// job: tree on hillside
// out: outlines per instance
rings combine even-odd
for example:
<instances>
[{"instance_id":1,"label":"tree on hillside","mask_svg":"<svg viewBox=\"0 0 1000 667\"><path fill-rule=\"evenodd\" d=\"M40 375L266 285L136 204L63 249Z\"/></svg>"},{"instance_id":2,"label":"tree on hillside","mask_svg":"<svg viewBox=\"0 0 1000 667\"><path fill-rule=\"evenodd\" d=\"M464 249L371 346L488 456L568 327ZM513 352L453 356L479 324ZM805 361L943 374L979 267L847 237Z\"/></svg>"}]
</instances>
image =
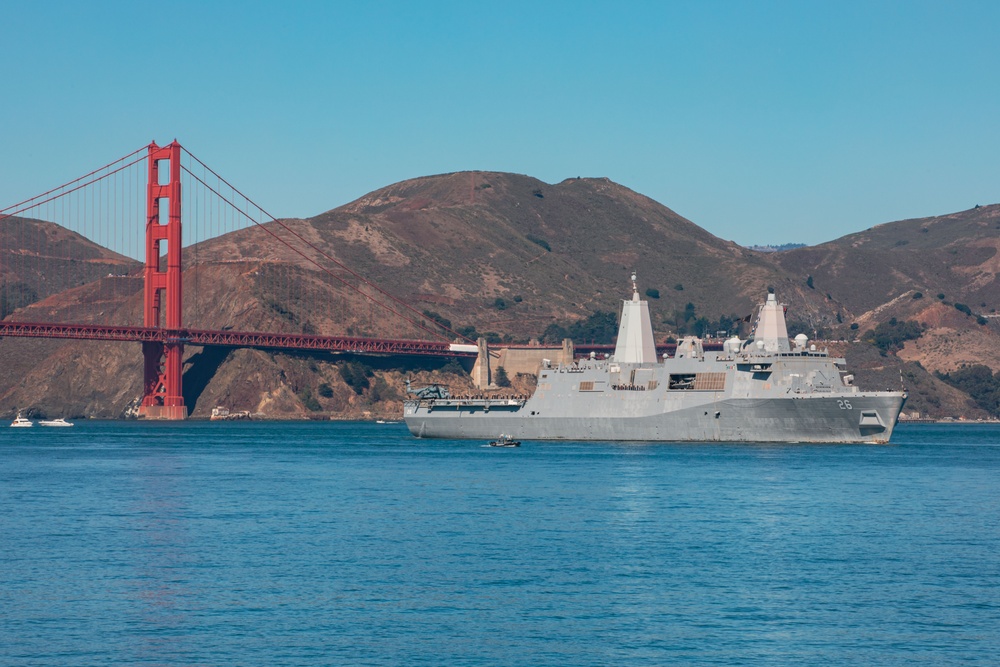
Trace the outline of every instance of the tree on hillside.
<instances>
[{"instance_id":1,"label":"tree on hillside","mask_svg":"<svg viewBox=\"0 0 1000 667\"><path fill-rule=\"evenodd\" d=\"M18 308L22 308L38 300L38 294L31 286L22 282L9 283L5 282L0 285L0 319L4 318Z\"/></svg>"},{"instance_id":2,"label":"tree on hillside","mask_svg":"<svg viewBox=\"0 0 1000 667\"><path fill-rule=\"evenodd\" d=\"M568 337L568 330L563 326L556 323L548 324L541 337L542 343L552 344L557 343Z\"/></svg>"},{"instance_id":3,"label":"tree on hillside","mask_svg":"<svg viewBox=\"0 0 1000 667\"><path fill-rule=\"evenodd\" d=\"M704 316L698 316L695 304L688 302L683 311L675 311L672 317L665 318L663 322L672 326L679 336L692 335L699 337L713 336L721 331L726 335L736 332L741 319L735 315L722 315L716 320L712 320Z\"/></svg>"},{"instance_id":4,"label":"tree on hillside","mask_svg":"<svg viewBox=\"0 0 1000 667\"><path fill-rule=\"evenodd\" d=\"M1000 416L1000 373L994 374L988 366L978 365L964 366L951 373L935 373L938 378L968 394L982 408L995 416Z\"/></svg>"},{"instance_id":5,"label":"tree on hillside","mask_svg":"<svg viewBox=\"0 0 1000 667\"><path fill-rule=\"evenodd\" d=\"M895 317L888 322L881 323L873 330L869 330L862 336L862 340L877 347L883 354L890 353L894 354L901 350L906 341L920 338L923 332L924 327L918 322L911 320L900 322Z\"/></svg>"},{"instance_id":6,"label":"tree on hillside","mask_svg":"<svg viewBox=\"0 0 1000 667\"><path fill-rule=\"evenodd\" d=\"M444 328L450 330L452 329L452 322L434 311L424 310L422 315L435 322Z\"/></svg>"},{"instance_id":7,"label":"tree on hillside","mask_svg":"<svg viewBox=\"0 0 1000 667\"><path fill-rule=\"evenodd\" d=\"M582 342L598 344L609 344L613 342L617 334L617 316L613 313L601 311L597 311L586 319L575 322L567 326L556 323L550 324L543 333L542 341L549 344L560 343L564 338L569 338L577 342Z\"/></svg>"},{"instance_id":8,"label":"tree on hillside","mask_svg":"<svg viewBox=\"0 0 1000 667\"><path fill-rule=\"evenodd\" d=\"M370 385L369 379L374 375L373 369L364 363L358 362L346 362L339 366L341 376L344 381L356 394L361 395Z\"/></svg>"}]
</instances>

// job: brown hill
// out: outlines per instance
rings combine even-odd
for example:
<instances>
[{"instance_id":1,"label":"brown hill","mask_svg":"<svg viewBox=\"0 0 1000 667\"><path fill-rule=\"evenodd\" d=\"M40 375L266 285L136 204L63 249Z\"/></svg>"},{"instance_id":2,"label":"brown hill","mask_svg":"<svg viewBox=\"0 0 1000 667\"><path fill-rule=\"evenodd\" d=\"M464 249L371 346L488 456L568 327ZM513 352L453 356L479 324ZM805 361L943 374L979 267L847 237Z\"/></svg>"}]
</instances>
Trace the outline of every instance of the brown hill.
<instances>
[{"instance_id":1,"label":"brown hill","mask_svg":"<svg viewBox=\"0 0 1000 667\"><path fill-rule=\"evenodd\" d=\"M888 223L817 246L797 249L772 255L776 263L803 282L810 275L816 291L828 293L861 332L893 318L919 321L928 328L920 339L908 342L899 356L906 360L920 363L929 370L951 371L962 364L981 363L1000 372L1000 328L995 310L1000 302L1000 205L989 205L949 215Z\"/></svg>"},{"instance_id":2,"label":"brown hill","mask_svg":"<svg viewBox=\"0 0 1000 667\"><path fill-rule=\"evenodd\" d=\"M945 301L969 304L977 311L994 309L1000 299L1000 283L996 280L1000 267L1000 205L990 205L949 215L887 223L816 246L796 249L770 255L776 263L803 282L812 275L815 291L830 294L834 301L843 305L859 322L878 321L884 311L913 316L927 305L911 298L918 292L930 299L942 294Z\"/></svg>"},{"instance_id":3,"label":"brown hill","mask_svg":"<svg viewBox=\"0 0 1000 667\"><path fill-rule=\"evenodd\" d=\"M923 287L936 272L953 276L947 288L957 294L986 294L993 288L987 274L992 264L988 210L962 217L951 232L941 224L893 223L822 246L779 253L758 253L721 240L662 205L606 179L572 179L551 185L526 176L487 172L464 172L403 181L308 220L287 220L268 228L300 249L299 255L258 229L246 229L185 249L185 323L191 327L426 338L429 334L370 302L373 289L322 256L333 257L418 311L432 310L453 323L520 339L539 336L551 323L568 323L600 310L617 313L632 270L638 271L641 286L660 293L649 301L658 337L668 334L673 313L693 303L699 315L747 314L771 285L791 308L789 318L848 337L850 322L876 323L907 311L918 300L925 309L936 300L929 288L923 300L915 299L903 278L888 286L885 281L898 274ZM282 416L398 416L404 374L428 378L436 363L391 367L366 359L372 375L361 380L342 357L190 348L185 359L185 399L196 415L206 415L215 404ZM0 409L8 413L30 407L47 414L121 416L139 394L139 346L7 339L0 342ZM97 280L54 295L13 314L13 318L76 321L102 316L118 323L138 323L142 303L138 279L113 279L103 267ZM897 246L892 226L913 227L911 241ZM939 382L914 365L926 392L940 390ZM975 324L976 319L941 303L947 314ZM955 397L938 406L943 415L957 406ZM454 374L446 380L459 388L469 379ZM117 281L114 302L108 296L108 280ZM392 307L412 319L417 315L395 303ZM876 287L860 276L875 270ZM304 247L288 230L309 241ZM876 358L868 366L885 366Z\"/></svg>"},{"instance_id":4,"label":"brown hill","mask_svg":"<svg viewBox=\"0 0 1000 667\"><path fill-rule=\"evenodd\" d=\"M482 172L449 174L407 181L385 188L309 221L345 261L386 288L457 323L473 324L481 331L540 334L549 321L582 318L598 310L617 312L619 299L627 293L629 272L636 270L643 289L656 289L661 297L650 301L656 328L666 316L692 302L700 314L747 313L769 286L783 281L784 273L761 255L714 236L655 201L605 179L570 179L552 186L527 176ZM507 307L501 312L494 307L499 297Z\"/></svg>"},{"instance_id":5,"label":"brown hill","mask_svg":"<svg viewBox=\"0 0 1000 667\"><path fill-rule=\"evenodd\" d=\"M0 318L6 317L10 312L51 295L92 282L106 276L124 276L136 273L140 268L140 263L95 244L79 234L50 222L17 217L0 217Z\"/></svg>"}]
</instances>

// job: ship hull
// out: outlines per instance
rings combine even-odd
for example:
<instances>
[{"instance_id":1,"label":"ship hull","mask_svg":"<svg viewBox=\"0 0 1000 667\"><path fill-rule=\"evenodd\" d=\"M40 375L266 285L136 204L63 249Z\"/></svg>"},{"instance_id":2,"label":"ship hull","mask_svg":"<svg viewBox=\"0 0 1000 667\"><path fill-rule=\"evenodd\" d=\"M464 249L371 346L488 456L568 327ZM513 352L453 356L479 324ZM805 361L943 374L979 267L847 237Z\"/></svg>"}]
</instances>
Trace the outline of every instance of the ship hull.
<instances>
[{"instance_id":1,"label":"ship hull","mask_svg":"<svg viewBox=\"0 0 1000 667\"><path fill-rule=\"evenodd\" d=\"M731 398L703 399L688 405L661 406L661 411L649 413L638 406L617 405L619 414L603 414L601 409L579 414L547 414L541 410L532 410L531 399L521 405L482 402L444 401L407 401L403 416L413 436L426 438L491 439L502 433L524 440L719 442L887 443L890 439L905 398L902 392L871 392L850 395L767 398Z\"/></svg>"}]
</instances>

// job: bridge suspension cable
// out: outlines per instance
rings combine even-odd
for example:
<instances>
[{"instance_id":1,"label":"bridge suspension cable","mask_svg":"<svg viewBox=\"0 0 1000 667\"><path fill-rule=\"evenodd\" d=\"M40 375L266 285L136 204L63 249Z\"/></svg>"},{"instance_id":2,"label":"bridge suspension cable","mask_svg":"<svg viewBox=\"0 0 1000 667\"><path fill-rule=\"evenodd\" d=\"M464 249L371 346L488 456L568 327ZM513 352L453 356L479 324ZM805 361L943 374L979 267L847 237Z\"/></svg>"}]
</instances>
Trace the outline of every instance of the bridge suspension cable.
<instances>
[{"instance_id":1,"label":"bridge suspension cable","mask_svg":"<svg viewBox=\"0 0 1000 667\"><path fill-rule=\"evenodd\" d=\"M430 321L454 337L473 342L471 339L431 319L411 306L362 276L321 249L277 218L269 213L213 170L188 150L184 149L186 154L203 168L236 193L268 219L279 226L304 244L327 260L356 278L361 282L417 316L418 320L406 315L366 293L353 285L294 246L241 209L234 203L182 165L182 169L192 178L225 202L276 240L304 259L348 288L420 329L436 337L444 338L440 332L426 327L419 320Z\"/></svg>"},{"instance_id":2,"label":"bridge suspension cable","mask_svg":"<svg viewBox=\"0 0 1000 667\"><path fill-rule=\"evenodd\" d=\"M46 321L69 317L75 320L94 323L102 317L107 324L124 324L111 321L114 317L125 317L127 309L120 308L141 286L136 255L127 245L141 234L139 200L134 191L145 180L139 173L144 167L146 146L40 194L0 209L0 319L34 303L30 317ZM59 312L71 300L78 305L71 314ZM68 294L74 289L72 297L56 295Z\"/></svg>"},{"instance_id":3,"label":"bridge suspension cable","mask_svg":"<svg viewBox=\"0 0 1000 667\"><path fill-rule=\"evenodd\" d=\"M138 149L124 156L71 181L23 201L9 206L0 210L0 220L4 219L35 208L95 183L134 165L144 161L146 156L142 155L128 164L122 165L112 171L103 174L86 183L80 184L68 190L69 186L77 184L86 179L96 175L147 150L148 146L143 146ZM55 193L59 193L45 200L36 201Z\"/></svg>"}]
</instances>

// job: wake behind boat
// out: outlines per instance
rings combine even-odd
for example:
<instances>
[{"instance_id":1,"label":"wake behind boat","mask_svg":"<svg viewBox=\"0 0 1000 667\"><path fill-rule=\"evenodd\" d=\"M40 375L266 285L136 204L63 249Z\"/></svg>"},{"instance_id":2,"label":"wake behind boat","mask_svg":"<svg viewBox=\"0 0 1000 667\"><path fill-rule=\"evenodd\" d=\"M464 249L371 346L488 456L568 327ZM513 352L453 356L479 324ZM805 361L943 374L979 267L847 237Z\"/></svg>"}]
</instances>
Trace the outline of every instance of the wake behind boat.
<instances>
[{"instance_id":1,"label":"wake behind boat","mask_svg":"<svg viewBox=\"0 0 1000 667\"><path fill-rule=\"evenodd\" d=\"M449 396L446 392L410 391L417 396L404 402L404 419L415 437L484 439L503 432L514 438L538 440L640 441L888 443L907 395L902 391L860 391L843 368L847 362L811 345L804 334L788 339L783 306L771 292L758 312L751 340L727 339L721 352L707 352L698 338L686 337L678 344L673 357L657 358L647 302L640 300L634 275L632 300L624 300L615 352L609 359L580 359L567 364L544 363L538 371L538 386L531 397L462 398Z\"/></svg>"}]
</instances>

